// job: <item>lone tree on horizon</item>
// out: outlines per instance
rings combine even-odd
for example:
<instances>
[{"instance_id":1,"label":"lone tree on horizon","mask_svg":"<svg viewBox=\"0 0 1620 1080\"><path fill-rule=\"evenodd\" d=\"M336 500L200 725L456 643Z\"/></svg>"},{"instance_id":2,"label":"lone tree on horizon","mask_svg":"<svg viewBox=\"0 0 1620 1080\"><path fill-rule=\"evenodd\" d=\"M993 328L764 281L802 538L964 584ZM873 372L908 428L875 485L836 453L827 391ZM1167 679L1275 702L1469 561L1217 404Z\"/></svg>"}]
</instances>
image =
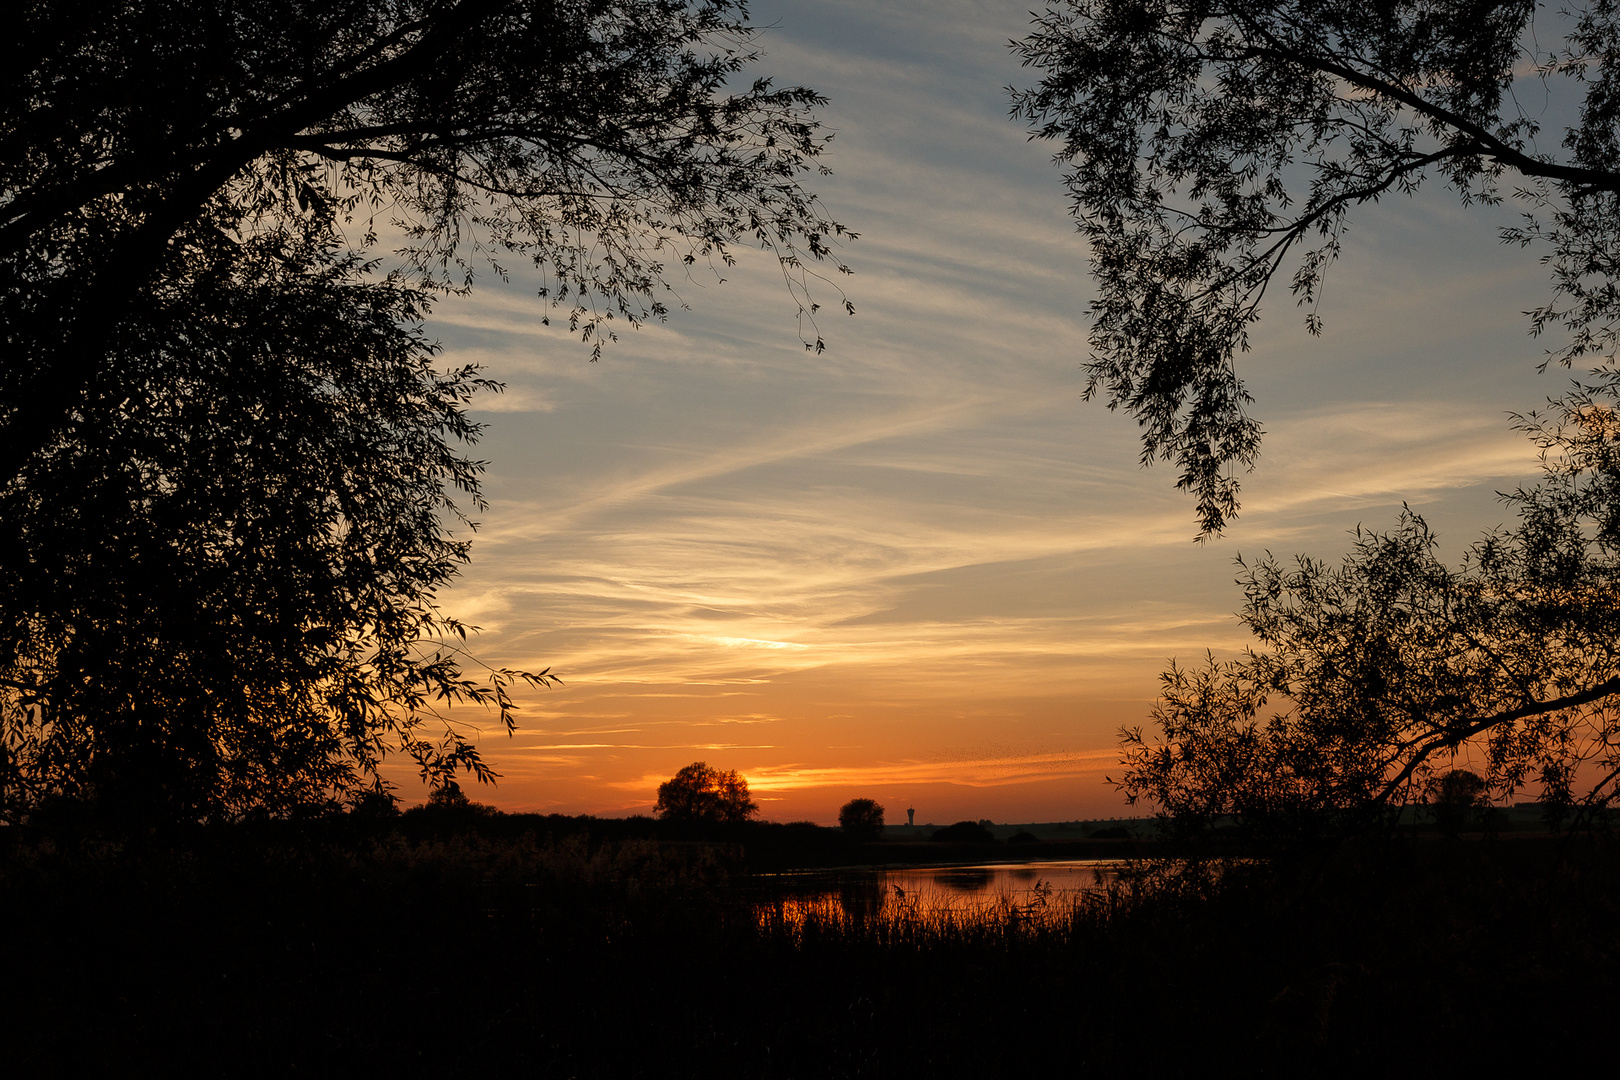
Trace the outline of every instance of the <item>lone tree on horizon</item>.
<instances>
[{"instance_id":1,"label":"lone tree on horizon","mask_svg":"<svg viewBox=\"0 0 1620 1080\"><path fill-rule=\"evenodd\" d=\"M692 823L701 822L730 824L747 820L757 813L758 807L750 795L746 779L734 770L717 770L700 761L684 767L659 787L655 815L669 821Z\"/></svg>"},{"instance_id":2,"label":"lone tree on horizon","mask_svg":"<svg viewBox=\"0 0 1620 1080\"><path fill-rule=\"evenodd\" d=\"M854 839L861 840L875 839L883 832L885 824L884 820L885 808L871 798L855 798L844 804L839 813L839 824L844 833Z\"/></svg>"},{"instance_id":3,"label":"lone tree on horizon","mask_svg":"<svg viewBox=\"0 0 1620 1080\"><path fill-rule=\"evenodd\" d=\"M1484 779L1471 769L1454 768L1431 779L1427 793L1427 802L1437 824L1445 834L1454 835L1465 828L1478 824L1490 807L1488 787Z\"/></svg>"}]
</instances>

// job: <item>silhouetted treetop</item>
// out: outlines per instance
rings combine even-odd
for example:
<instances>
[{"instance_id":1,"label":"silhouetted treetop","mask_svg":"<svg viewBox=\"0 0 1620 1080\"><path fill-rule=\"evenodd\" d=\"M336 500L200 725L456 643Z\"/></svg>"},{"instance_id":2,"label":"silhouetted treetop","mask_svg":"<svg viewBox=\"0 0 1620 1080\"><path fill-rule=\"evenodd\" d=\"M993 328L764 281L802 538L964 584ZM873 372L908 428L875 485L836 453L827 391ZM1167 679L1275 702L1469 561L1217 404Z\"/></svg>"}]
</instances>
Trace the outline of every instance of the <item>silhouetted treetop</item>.
<instances>
[{"instance_id":1,"label":"silhouetted treetop","mask_svg":"<svg viewBox=\"0 0 1620 1080\"><path fill-rule=\"evenodd\" d=\"M31 3L14 13L6 56L0 189L6 191L0 254L12 255L65 230L112 199L128 203L128 226L160 245L221 192L259 215L335 212L366 227L395 220L417 242L406 249L416 269L441 282L450 265L470 273L469 245L481 260L503 250L529 256L561 273L560 286L627 306L631 295L649 295L662 269L647 253L665 250L678 257L721 255L741 238L822 258L837 227L821 218L797 180L826 141L807 111L824 100L809 89L733 84L757 58L745 9L731 0L438 0L150 4L125 1L73 5Z\"/></svg>"},{"instance_id":2,"label":"silhouetted treetop","mask_svg":"<svg viewBox=\"0 0 1620 1080\"><path fill-rule=\"evenodd\" d=\"M1466 826L1476 824L1489 807L1489 788L1483 777L1469 769L1453 768L1434 777L1430 782L1427 793L1429 806L1441 831L1453 836Z\"/></svg>"},{"instance_id":3,"label":"silhouetted treetop","mask_svg":"<svg viewBox=\"0 0 1620 1080\"><path fill-rule=\"evenodd\" d=\"M1611 380L1620 293L1612 288L1620 242L1619 66L1620 12L1609 2L1580 3L1556 13L1537 3L1358 3L1351 0L1258 0L1224 4L1167 0L1065 0L1037 16L1034 32L1013 47L1043 77L1036 87L1013 90L1014 114L1030 123L1033 135L1058 143L1073 212L1088 243L1099 295L1093 303L1088 389L1135 416L1142 429L1142 461L1174 460L1180 487L1195 493L1202 534L1218 532L1238 508L1237 469L1253 465L1262 435L1236 364L1269 285L1283 274L1314 335L1322 329L1317 306L1325 268L1338 257L1352 209L1391 192L1411 193L1433 175L1468 202L1497 202L1506 176L1527 212L1524 226L1503 232L1510 242L1541 245L1552 271L1553 297L1530 312L1532 331L1562 324L1571 337L1550 355L1563 364L1588 358ZM1549 97L1569 97L1571 124L1554 138L1538 138Z\"/></svg>"},{"instance_id":4,"label":"silhouetted treetop","mask_svg":"<svg viewBox=\"0 0 1620 1080\"><path fill-rule=\"evenodd\" d=\"M273 232L339 236L348 246L392 248L419 285L466 287L480 265L501 275L506 257L527 260L548 273L551 300L570 305L570 322L590 337L605 319L661 317L667 261L728 263L739 241L775 250L806 313L802 257L825 258L841 227L822 215L799 181L825 143L808 111L823 100L807 88L774 88L767 79L732 87L757 57L744 11L729 0L533 0L279 2L29 4L13 17L0 73L0 269L36 284L42 276L117 276L102 304L163 275L186 247ZM36 421L12 425L13 455L37 451L82 390L90 358L65 353L34 379Z\"/></svg>"},{"instance_id":5,"label":"silhouetted treetop","mask_svg":"<svg viewBox=\"0 0 1620 1080\"><path fill-rule=\"evenodd\" d=\"M845 803L841 808L839 814L839 823L842 830L853 838L864 840L874 839L882 834L884 827L884 807L871 798L856 798Z\"/></svg>"},{"instance_id":6,"label":"silhouetted treetop","mask_svg":"<svg viewBox=\"0 0 1620 1080\"><path fill-rule=\"evenodd\" d=\"M735 823L747 820L757 813L758 806L750 796L746 779L735 771L714 769L703 762L696 762L681 769L658 789L655 812L658 817L675 822Z\"/></svg>"}]
</instances>

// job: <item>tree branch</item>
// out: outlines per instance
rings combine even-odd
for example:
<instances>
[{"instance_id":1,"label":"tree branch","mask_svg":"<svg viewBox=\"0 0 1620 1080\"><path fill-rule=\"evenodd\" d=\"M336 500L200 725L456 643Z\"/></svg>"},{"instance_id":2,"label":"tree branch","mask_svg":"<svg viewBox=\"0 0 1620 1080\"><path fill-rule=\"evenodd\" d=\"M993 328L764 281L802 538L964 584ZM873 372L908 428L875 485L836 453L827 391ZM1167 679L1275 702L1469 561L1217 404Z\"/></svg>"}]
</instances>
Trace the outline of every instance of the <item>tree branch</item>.
<instances>
[{"instance_id":1,"label":"tree branch","mask_svg":"<svg viewBox=\"0 0 1620 1080\"><path fill-rule=\"evenodd\" d=\"M1549 701L1533 702L1516 709L1469 721L1459 730L1447 732L1420 749L1393 779L1387 782L1374 801L1383 802L1404 784L1424 761L1437 751L1460 743L1491 728L1536 716L1589 704L1620 692L1620 676L1616 676L1586 690Z\"/></svg>"},{"instance_id":2,"label":"tree branch","mask_svg":"<svg viewBox=\"0 0 1620 1080\"><path fill-rule=\"evenodd\" d=\"M1292 48L1280 41L1263 27L1253 26L1252 31L1272 44L1268 47L1250 47L1245 55L1285 60L1309 69L1336 76L1353 85L1399 102L1426 117L1453 129L1478 145L1482 154L1525 175L1556 180L1589 190L1620 191L1620 173L1547 162L1530 156L1504 141L1483 126L1424 98L1406 88L1367 74L1347 64Z\"/></svg>"}]
</instances>

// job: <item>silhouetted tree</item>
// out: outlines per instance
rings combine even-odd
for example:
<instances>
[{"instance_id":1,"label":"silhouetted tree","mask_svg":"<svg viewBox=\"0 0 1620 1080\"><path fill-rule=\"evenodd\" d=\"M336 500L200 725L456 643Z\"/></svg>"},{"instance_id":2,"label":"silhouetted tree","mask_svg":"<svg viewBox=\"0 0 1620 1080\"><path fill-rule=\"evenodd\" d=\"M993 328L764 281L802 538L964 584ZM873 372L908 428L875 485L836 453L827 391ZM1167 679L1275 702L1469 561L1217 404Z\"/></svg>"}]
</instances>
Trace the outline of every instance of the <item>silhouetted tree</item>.
<instances>
[{"instance_id":1,"label":"silhouetted tree","mask_svg":"<svg viewBox=\"0 0 1620 1080\"><path fill-rule=\"evenodd\" d=\"M1476 822L1489 806L1487 783L1477 773L1466 769L1451 769L1433 778L1428 787L1428 801L1437 823L1445 834L1454 835L1467 826Z\"/></svg>"},{"instance_id":2,"label":"silhouetted tree","mask_svg":"<svg viewBox=\"0 0 1620 1080\"><path fill-rule=\"evenodd\" d=\"M705 762L696 762L679 770L676 775L659 787L655 812L660 818L680 822L737 823L748 819L758 812L758 806L750 796L746 779L733 770L723 771L711 768Z\"/></svg>"},{"instance_id":3,"label":"silhouetted tree","mask_svg":"<svg viewBox=\"0 0 1620 1080\"><path fill-rule=\"evenodd\" d=\"M1268 286L1282 273L1317 334L1319 287L1354 207L1437 177L1465 201L1496 201L1508 176L1527 216L1504 240L1541 245L1552 274L1552 298L1531 312L1532 331L1564 327L1570 339L1547 360L1593 364L1590 376L1539 413L1515 418L1542 452L1542 483L1509 495L1518 523L1482 538L1456 568L1439 561L1428 525L1409 510L1391 533L1362 533L1340 567L1301 557L1292 567L1269 558L1243 566L1244 620L1259 642L1243 659L1165 673L1154 733L1124 731L1124 793L1153 802L1184 837L1235 824L1238 835L1287 840L1369 826L1417 800L1466 743L1482 746L1488 790L1502 795L1533 782L1553 806L1611 802L1620 770L1613 697L1620 692L1620 423L1616 423L1620 297L1614 253L1620 250L1619 8L1582 4L1528 31L1538 5L1367 4L1273 0L1224 6L1131 0L1070 0L1049 7L1017 50L1043 76L1038 86L1014 92L1015 112L1060 147L1074 214L1090 244L1099 294L1092 307L1090 386L1143 425L1143 460L1174 459L1206 535L1219 531L1239 506L1232 467L1252 464L1261 437L1235 364ZM1569 93L1572 121L1559 140L1535 140L1540 122L1520 107L1519 84L1533 79L1536 94Z\"/></svg>"},{"instance_id":4,"label":"silhouetted tree","mask_svg":"<svg viewBox=\"0 0 1620 1080\"><path fill-rule=\"evenodd\" d=\"M1412 193L1431 175L1455 190L1463 203L1499 201L1504 178L1526 211L1526 225L1503 232L1506 241L1543 244L1554 296L1531 312L1533 331L1564 324L1571 340L1551 355L1561 363L1597 361L1604 386L1612 385L1620 294L1613 286L1620 243L1619 9L1608 3L1579 3L1558 13L1532 2L1479 5L1341 0L1065 0L1050 4L1015 50L1043 76L1037 86L1013 91L1014 110L1038 137L1057 142L1074 214L1089 245L1099 295L1093 300L1088 395L1099 392L1136 417L1143 429L1142 461L1175 460L1179 487L1195 492L1202 532L1217 532L1239 506L1233 466L1251 466L1262 435L1235 364L1268 286L1281 274L1319 334L1318 291L1354 208L1391 192ZM1521 103L1567 93L1571 124L1554 138L1540 137L1541 121Z\"/></svg>"},{"instance_id":5,"label":"silhouetted tree","mask_svg":"<svg viewBox=\"0 0 1620 1080\"><path fill-rule=\"evenodd\" d=\"M882 834L884 827L884 808L873 800L868 798L855 798L843 805L839 813L839 825L846 835L858 840L870 840Z\"/></svg>"},{"instance_id":6,"label":"silhouetted tree","mask_svg":"<svg viewBox=\"0 0 1620 1080\"><path fill-rule=\"evenodd\" d=\"M435 785L463 770L494 776L442 704L484 702L511 728L513 681L549 682L547 672L464 676L466 627L440 612L435 596L466 559L482 464L462 452L480 433L465 413L471 394L495 387L473 368L442 369L420 325L435 294L462 290L509 258L528 260L548 276L542 302L564 305L572 327L598 343L607 320L662 317L665 261L728 263L737 242L773 248L803 304L804 257L823 258L839 227L823 218L798 180L822 148L812 91L739 81L755 58L745 12L729 1L346 0L168 4L107 0L68 5L29 1L10 11L0 63L0 817L15 818L54 798L94 803L117 815L168 820L301 811L378 789L381 756L403 751Z\"/></svg>"},{"instance_id":7,"label":"silhouetted tree","mask_svg":"<svg viewBox=\"0 0 1620 1080\"><path fill-rule=\"evenodd\" d=\"M1302 557L1289 566L1268 557L1244 569L1244 621L1261 644L1241 659L1166 672L1152 737L1135 728L1125 732L1126 768L1120 782L1131 801L1144 796L1176 821L1182 833L1200 834L1225 815L1257 835L1297 837L1364 827L1421 798L1466 743L1481 746L1487 789L1504 796L1531 782L1550 806L1590 811L1614 801L1620 772L1620 720L1612 706L1620 684L1620 427L1611 407L1596 404L1553 425L1524 421L1543 447L1544 480L1512 495L1519 523L1480 539L1457 568L1436 558L1434 535L1410 510L1391 533L1360 533L1354 549L1338 567ZM1271 699L1282 707L1264 716Z\"/></svg>"}]
</instances>

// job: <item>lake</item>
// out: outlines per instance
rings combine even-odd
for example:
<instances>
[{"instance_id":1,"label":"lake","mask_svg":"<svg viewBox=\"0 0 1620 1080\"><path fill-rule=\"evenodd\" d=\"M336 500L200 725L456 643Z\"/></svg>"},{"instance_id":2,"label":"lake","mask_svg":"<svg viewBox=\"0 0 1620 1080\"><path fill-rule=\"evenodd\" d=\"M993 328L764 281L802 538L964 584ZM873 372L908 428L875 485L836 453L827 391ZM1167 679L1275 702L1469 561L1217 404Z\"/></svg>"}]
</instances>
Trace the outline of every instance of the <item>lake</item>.
<instances>
[{"instance_id":1,"label":"lake","mask_svg":"<svg viewBox=\"0 0 1620 1080\"><path fill-rule=\"evenodd\" d=\"M863 867L787 872L756 877L751 883L762 895L762 902L781 907L787 917L813 910L859 918L904 912L925 916L952 914L968 915L990 911L1033 911L1064 903L1113 879L1117 861L1096 859L1011 862L958 865Z\"/></svg>"}]
</instances>

